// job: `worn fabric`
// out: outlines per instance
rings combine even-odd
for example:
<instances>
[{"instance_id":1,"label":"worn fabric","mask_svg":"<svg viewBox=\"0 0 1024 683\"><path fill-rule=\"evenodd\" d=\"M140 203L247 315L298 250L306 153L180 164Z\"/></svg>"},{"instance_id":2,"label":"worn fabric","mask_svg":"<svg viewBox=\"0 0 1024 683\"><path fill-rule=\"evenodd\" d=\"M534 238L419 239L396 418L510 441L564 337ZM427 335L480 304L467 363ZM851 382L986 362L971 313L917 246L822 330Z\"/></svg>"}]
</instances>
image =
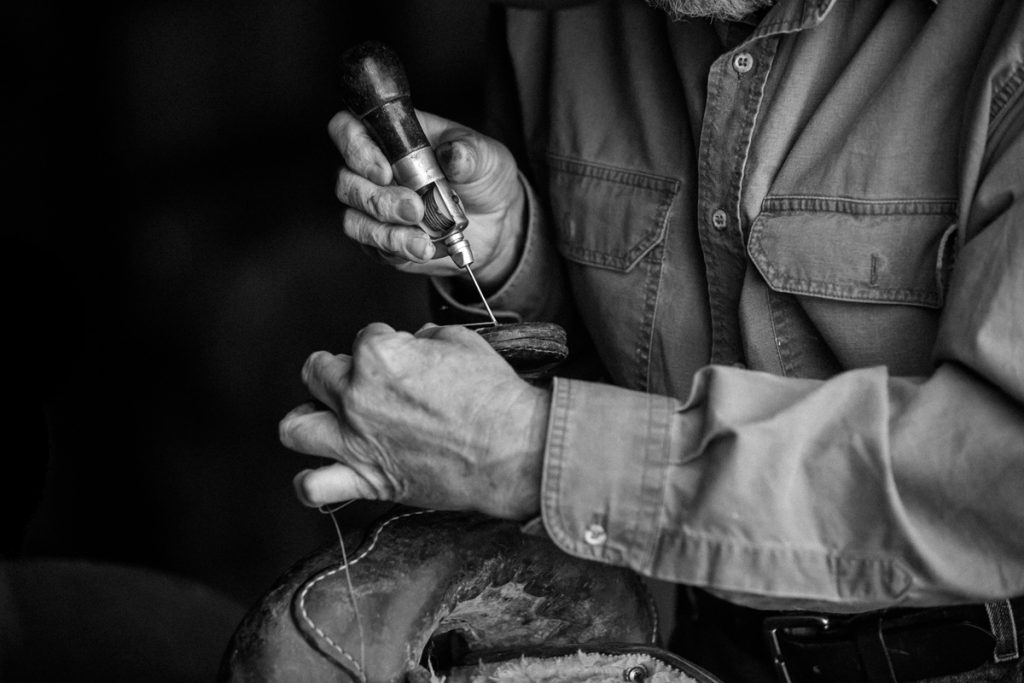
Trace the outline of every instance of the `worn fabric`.
<instances>
[{"instance_id":1,"label":"worn fabric","mask_svg":"<svg viewBox=\"0 0 1024 683\"><path fill-rule=\"evenodd\" d=\"M732 601L761 608L822 608L835 611L982 601L1024 593L1024 29L1024 10L1017 0L782 0L753 26L673 21L638 0L620 0L555 12L509 10L508 36L531 166L530 231L521 263L491 304L530 319L555 319L574 308L596 345L611 383L555 379L545 460L541 510L547 531L565 552L630 567L649 576L705 588Z\"/></svg>"}]
</instances>

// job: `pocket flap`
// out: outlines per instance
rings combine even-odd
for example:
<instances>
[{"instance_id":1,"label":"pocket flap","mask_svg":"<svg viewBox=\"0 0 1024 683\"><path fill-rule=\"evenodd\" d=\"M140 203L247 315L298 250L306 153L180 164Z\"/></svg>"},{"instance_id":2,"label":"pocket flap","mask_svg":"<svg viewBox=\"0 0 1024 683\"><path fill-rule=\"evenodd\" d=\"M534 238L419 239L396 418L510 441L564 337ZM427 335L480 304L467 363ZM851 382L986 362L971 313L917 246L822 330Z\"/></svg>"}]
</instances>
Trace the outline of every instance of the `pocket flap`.
<instances>
[{"instance_id":1,"label":"pocket flap","mask_svg":"<svg viewBox=\"0 0 1024 683\"><path fill-rule=\"evenodd\" d=\"M622 271L629 271L664 237L670 209L681 185L678 180L555 156L548 155L550 193L560 254L579 263Z\"/></svg>"},{"instance_id":2,"label":"pocket flap","mask_svg":"<svg viewBox=\"0 0 1024 683\"><path fill-rule=\"evenodd\" d=\"M833 299L866 302L909 304L938 309L942 302L940 283L940 244L954 217L946 213L926 213L870 212L850 213L823 211L765 211L753 222L747 252L769 286L776 291Z\"/></svg>"}]
</instances>

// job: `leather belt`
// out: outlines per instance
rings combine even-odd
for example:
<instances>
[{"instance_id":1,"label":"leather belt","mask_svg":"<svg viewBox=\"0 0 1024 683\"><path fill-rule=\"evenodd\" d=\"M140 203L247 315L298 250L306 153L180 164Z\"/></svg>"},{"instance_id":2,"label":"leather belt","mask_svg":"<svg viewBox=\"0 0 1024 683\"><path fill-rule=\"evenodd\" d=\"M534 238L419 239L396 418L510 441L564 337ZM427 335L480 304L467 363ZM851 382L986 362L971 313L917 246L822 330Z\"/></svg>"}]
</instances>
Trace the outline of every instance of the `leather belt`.
<instances>
[{"instance_id":1,"label":"leather belt","mask_svg":"<svg viewBox=\"0 0 1024 683\"><path fill-rule=\"evenodd\" d=\"M1020 656L1021 637L1024 633L1024 596L997 604L995 615L991 607L983 604L917 609L894 609L858 614L829 614L809 612L767 612L736 606L704 594L700 602L705 615L708 607L718 614L714 617L729 629L745 631L760 630L766 642L781 683L827 682L832 683L862 683L912 681L970 671L990 661L1006 661Z\"/></svg>"}]
</instances>

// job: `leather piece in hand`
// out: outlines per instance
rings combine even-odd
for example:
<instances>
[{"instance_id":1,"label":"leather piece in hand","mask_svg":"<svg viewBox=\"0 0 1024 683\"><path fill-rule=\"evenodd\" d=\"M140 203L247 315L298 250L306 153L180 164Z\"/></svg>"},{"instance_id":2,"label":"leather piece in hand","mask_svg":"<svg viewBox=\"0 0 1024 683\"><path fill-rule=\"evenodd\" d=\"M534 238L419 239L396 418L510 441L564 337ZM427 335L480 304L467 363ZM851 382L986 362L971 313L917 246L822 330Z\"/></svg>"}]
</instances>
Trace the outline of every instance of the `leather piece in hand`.
<instances>
[{"instance_id":1,"label":"leather piece in hand","mask_svg":"<svg viewBox=\"0 0 1024 683\"><path fill-rule=\"evenodd\" d=\"M534 380L547 375L556 366L567 358L568 352L565 330L557 324L544 322L522 322L479 328L478 332L516 371L523 379Z\"/></svg>"}]
</instances>

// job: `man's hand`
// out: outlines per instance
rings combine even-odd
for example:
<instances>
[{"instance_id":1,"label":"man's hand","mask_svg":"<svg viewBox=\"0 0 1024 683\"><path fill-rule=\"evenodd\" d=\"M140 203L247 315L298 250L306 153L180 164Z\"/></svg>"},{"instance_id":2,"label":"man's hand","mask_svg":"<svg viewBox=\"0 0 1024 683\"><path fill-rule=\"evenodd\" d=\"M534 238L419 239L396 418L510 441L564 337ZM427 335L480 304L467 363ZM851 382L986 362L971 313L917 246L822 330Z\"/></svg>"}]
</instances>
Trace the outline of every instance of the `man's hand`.
<instances>
[{"instance_id":1,"label":"man's hand","mask_svg":"<svg viewBox=\"0 0 1024 683\"><path fill-rule=\"evenodd\" d=\"M379 249L398 269L430 275L453 275L461 272L429 238L416 224L423 218L424 204L415 191L394 184L391 166L362 123L346 110L332 117L328 129L343 158L344 164L337 176L336 195L346 208L342 225L347 236L364 245ZM509 150L501 143L445 119L423 112L416 112L421 124L453 189L459 194L470 222L466 234L475 254L474 273L485 287L500 284L512 270L524 235L523 224L525 193L518 180L516 164Z\"/></svg>"},{"instance_id":2,"label":"man's hand","mask_svg":"<svg viewBox=\"0 0 1024 683\"><path fill-rule=\"evenodd\" d=\"M420 507L475 510L501 518L522 519L538 513L542 458L550 392L527 384L478 334L461 327L426 326L414 334L396 331L381 322L364 327L355 340L352 356L315 352L303 367L303 379L314 397L330 408L321 411L307 403L290 412L280 423L281 443L296 451L335 459L337 463L299 473L295 479L297 493L306 505L316 506L356 498L390 500Z\"/></svg>"}]
</instances>

